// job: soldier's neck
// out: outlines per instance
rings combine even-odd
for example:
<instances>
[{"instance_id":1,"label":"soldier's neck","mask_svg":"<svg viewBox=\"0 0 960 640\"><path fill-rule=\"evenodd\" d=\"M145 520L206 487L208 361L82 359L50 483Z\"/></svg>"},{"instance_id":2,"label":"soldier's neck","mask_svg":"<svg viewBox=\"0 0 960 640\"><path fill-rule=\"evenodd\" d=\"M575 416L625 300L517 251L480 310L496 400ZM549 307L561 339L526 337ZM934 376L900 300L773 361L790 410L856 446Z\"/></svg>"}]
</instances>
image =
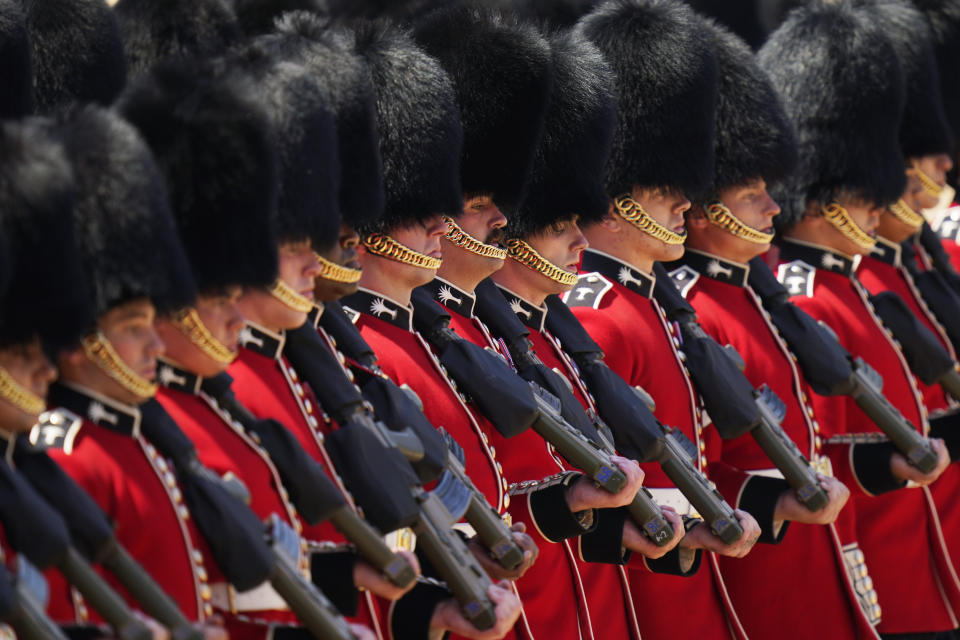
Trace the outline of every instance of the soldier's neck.
<instances>
[{"instance_id":1,"label":"soldier's neck","mask_svg":"<svg viewBox=\"0 0 960 640\"><path fill-rule=\"evenodd\" d=\"M538 307L543 305L549 292L545 292L538 281L545 277L512 259L506 259L503 268L491 276L492 281L509 290L529 303Z\"/></svg>"},{"instance_id":2,"label":"soldier's neck","mask_svg":"<svg viewBox=\"0 0 960 640\"><path fill-rule=\"evenodd\" d=\"M383 295L401 305L409 306L412 292L414 287L404 282L401 282L390 274L384 271L377 269L369 269L365 268L358 286Z\"/></svg>"}]
</instances>

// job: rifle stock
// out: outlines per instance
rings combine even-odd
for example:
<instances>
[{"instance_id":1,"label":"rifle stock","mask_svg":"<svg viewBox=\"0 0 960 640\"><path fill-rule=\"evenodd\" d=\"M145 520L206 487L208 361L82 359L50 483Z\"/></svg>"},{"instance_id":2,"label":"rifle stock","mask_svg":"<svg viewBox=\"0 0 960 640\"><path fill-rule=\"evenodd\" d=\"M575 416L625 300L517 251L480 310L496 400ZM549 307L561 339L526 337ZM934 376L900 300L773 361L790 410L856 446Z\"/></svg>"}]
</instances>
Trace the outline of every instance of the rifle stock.
<instances>
[{"instance_id":1,"label":"rifle stock","mask_svg":"<svg viewBox=\"0 0 960 640\"><path fill-rule=\"evenodd\" d=\"M35 600L29 590L18 582L15 587L15 595L16 599L12 613L7 621L16 632L18 637L23 640L67 640L67 636L60 627L47 616L42 607Z\"/></svg>"}]
</instances>

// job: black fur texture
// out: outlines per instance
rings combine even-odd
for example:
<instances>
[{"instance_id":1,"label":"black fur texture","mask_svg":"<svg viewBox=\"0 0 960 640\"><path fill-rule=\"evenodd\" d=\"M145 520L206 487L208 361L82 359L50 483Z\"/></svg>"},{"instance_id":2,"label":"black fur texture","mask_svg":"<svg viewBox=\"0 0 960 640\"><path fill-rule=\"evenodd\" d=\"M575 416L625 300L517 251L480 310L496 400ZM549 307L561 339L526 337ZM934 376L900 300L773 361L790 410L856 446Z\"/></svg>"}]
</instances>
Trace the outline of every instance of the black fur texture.
<instances>
[{"instance_id":1,"label":"black fur texture","mask_svg":"<svg viewBox=\"0 0 960 640\"><path fill-rule=\"evenodd\" d=\"M842 1L834 3L812 3L793 12L758 53L759 64L769 75L797 132L800 158L797 169L773 186L771 193L783 212L774 220L781 229L798 222L810 201L827 204L844 190L880 205L892 203L901 196L905 183L904 162L897 139L904 102L904 82L895 49L873 19L855 11L849 3Z\"/></svg>"},{"instance_id":2,"label":"black fur texture","mask_svg":"<svg viewBox=\"0 0 960 640\"><path fill-rule=\"evenodd\" d=\"M0 94L0 119L23 117L31 112L33 108L32 86L33 76L31 53L25 15L18 0L0 0L0 87L4 87Z\"/></svg>"},{"instance_id":3,"label":"black fur texture","mask_svg":"<svg viewBox=\"0 0 960 640\"><path fill-rule=\"evenodd\" d=\"M615 73L618 96L618 124L606 178L608 194L613 197L629 192L633 186L675 188L687 193L700 193L712 180L714 168L713 144L716 97L716 65L709 42L702 32L701 20L683 3L672 0L609 0L578 22L577 30L598 46Z\"/></svg>"},{"instance_id":4,"label":"black fur texture","mask_svg":"<svg viewBox=\"0 0 960 640\"><path fill-rule=\"evenodd\" d=\"M924 13L930 28L930 38L934 48L940 87L940 96L943 102L944 112L953 135L951 142L955 149L960 139L960 63L960 8L960 0L913 0L913 4ZM918 34L916 38L926 37Z\"/></svg>"}]
</instances>

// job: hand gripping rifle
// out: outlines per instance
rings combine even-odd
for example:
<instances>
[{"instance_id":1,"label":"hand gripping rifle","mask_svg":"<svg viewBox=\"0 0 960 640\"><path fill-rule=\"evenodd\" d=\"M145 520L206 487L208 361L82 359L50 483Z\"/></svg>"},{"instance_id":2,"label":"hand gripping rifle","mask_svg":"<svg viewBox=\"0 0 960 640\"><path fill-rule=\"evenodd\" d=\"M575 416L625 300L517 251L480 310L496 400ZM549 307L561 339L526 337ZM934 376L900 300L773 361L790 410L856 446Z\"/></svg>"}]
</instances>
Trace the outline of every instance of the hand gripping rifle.
<instances>
[{"instance_id":1,"label":"hand gripping rifle","mask_svg":"<svg viewBox=\"0 0 960 640\"><path fill-rule=\"evenodd\" d=\"M602 349L588 334L573 312L556 296L548 296L546 303L548 310L546 324L548 329L560 342L565 352L576 363L581 377L595 400L600 417L611 427L617 449L626 455L641 462L657 462L710 527L714 534L728 544L734 543L743 535L743 531L732 509L708 479L696 467L693 461L699 453L682 432L662 425L652 413L653 399L644 391L634 388L607 366Z\"/></svg>"},{"instance_id":2,"label":"hand gripping rifle","mask_svg":"<svg viewBox=\"0 0 960 640\"><path fill-rule=\"evenodd\" d=\"M780 424L785 407L775 393L764 385L756 390L742 373L744 365L742 359L732 346L722 347L703 331L697 320L696 312L676 289L663 266L656 262L654 269L656 277L655 296L670 321L676 323L680 332L685 365L707 411L722 438L731 439L749 433L781 473L800 501L812 512L824 507L829 500L809 462L783 430Z\"/></svg>"},{"instance_id":3,"label":"hand gripping rifle","mask_svg":"<svg viewBox=\"0 0 960 640\"><path fill-rule=\"evenodd\" d=\"M932 238L928 241L933 243L934 251L927 247L926 231L930 226L924 223L925 230L921 234L921 242L932 258L933 269L921 271L916 261L916 251L911 240L905 241L902 245L902 263L912 278L924 301L941 324L956 352L960 349L960 323L955 322L960 315L960 288L951 285L960 282L960 278L950 263L938 237L931 230Z\"/></svg>"},{"instance_id":4,"label":"hand gripping rifle","mask_svg":"<svg viewBox=\"0 0 960 640\"><path fill-rule=\"evenodd\" d=\"M62 629L46 615L44 603L48 594L46 582L42 574L23 556L18 556L16 560L18 573L16 578L9 572L6 566L0 564L0 620L10 625L16 632L18 637L24 640L67 640L67 636ZM34 583L37 587L33 588L30 583Z\"/></svg>"},{"instance_id":5,"label":"hand gripping rifle","mask_svg":"<svg viewBox=\"0 0 960 640\"><path fill-rule=\"evenodd\" d=\"M834 332L824 324L816 321L797 306L789 303L789 295L762 260L756 259L750 261L749 284L760 298L772 321L796 358L806 380L817 393L827 396L846 395L851 397L865 414L886 434L911 465L925 473L932 471L938 463L938 457L931 444L882 394L883 378L860 357L854 358L839 342Z\"/></svg>"},{"instance_id":6,"label":"hand gripping rifle","mask_svg":"<svg viewBox=\"0 0 960 640\"><path fill-rule=\"evenodd\" d=\"M488 368L505 382L494 385L497 390L508 385L521 388L516 382L517 375L529 384L536 407L532 428L547 441L572 465L580 469L597 484L612 493L619 491L627 480L611 458L616 452L614 445L589 417L563 377L546 367L532 350L528 330L519 321L494 283L488 280L480 284L475 291L477 298L476 313L496 337L505 342L516 371L491 353L473 345L477 360L484 354L489 363ZM647 490L642 488L627 508L633 521L650 540L659 546L667 545L674 536L673 528ZM489 400L498 406L502 398L497 391ZM469 384L477 378L471 373L464 376L464 383ZM472 343L460 340L465 350ZM476 399L484 390L480 390L472 394Z\"/></svg>"}]
</instances>

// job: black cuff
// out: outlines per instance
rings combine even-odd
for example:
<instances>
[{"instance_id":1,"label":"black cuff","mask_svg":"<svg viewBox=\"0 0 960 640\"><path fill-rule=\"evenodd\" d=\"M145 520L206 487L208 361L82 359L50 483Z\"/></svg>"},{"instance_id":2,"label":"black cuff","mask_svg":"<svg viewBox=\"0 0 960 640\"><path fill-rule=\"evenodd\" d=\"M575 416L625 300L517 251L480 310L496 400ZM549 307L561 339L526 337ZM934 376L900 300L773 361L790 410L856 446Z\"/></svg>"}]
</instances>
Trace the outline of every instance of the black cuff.
<instances>
[{"instance_id":1,"label":"black cuff","mask_svg":"<svg viewBox=\"0 0 960 640\"><path fill-rule=\"evenodd\" d=\"M93 625L71 624L67 625L60 625L65 635L71 640L96 640L107 637L112 637L113 633L109 628Z\"/></svg>"},{"instance_id":2,"label":"black cuff","mask_svg":"<svg viewBox=\"0 0 960 640\"><path fill-rule=\"evenodd\" d=\"M423 640L429 637L430 621L437 605L442 601L451 597L450 592L445 588L435 585L421 582L399 600L394 603L391 610L389 623L394 640ZM449 632L445 632L444 638L449 637Z\"/></svg>"},{"instance_id":3,"label":"black cuff","mask_svg":"<svg viewBox=\"0 0 960 640\"><path fill-rule=\"evenodd\" d=\"M683 577L690 577L697 573L700 567L703 556L703 549L698 549L694 550L682 549L679 545L661 557L657 559L644 558L644 560L648 568L651 572L662 574L673 575ZM689 553L693 553L693 562L689 563ZM685 572L684 569L684 564L690 564ZM686 555L687 562L680 556Z\"/></svg>"},{"instance_id":4,"label":"black cuff","mask_svg":"<svg viewBox=\"0 0 960 640\"><path fill-rule=\"evenodd\" d=\"M353 573L358 557L354 551L336 551L332 552L316 552L311 555L310 562L312 582L337 608L346 617L356 616L359 604L359 591L354 583Z\"/></svg>"},{"instance_id":5,"label":"black cuff","mask_svg":"<svg viewBox=\"0 0 960 640\"><path fill-rule=\"evenodd\" d=\"M623 533L626 519L629 515L626 508L596 509L595 528L591 532L581 535L579 539L580 553L583 560L588 562L623 565L629 561L632 552L623 546Z\"/></svg>"},{"instance_id":6,"label":"black cuff","mask_svg":"<svg viewBox=\"0 0 960 640\"><path fill-rule=\"evenodd\" d=\"M898 451L892 442L878 442L876 443L859 443L852 445L852 462L853 472L861 486L870 494L877 495L895 490L904 487L906 483L900 480L893 475L890 464L892 455Z\"/></svg>"},{"instance_id":7,"label":"black cuff","mask_svg":"<svg viewBox=\"0 0 960 640\"><path fill-rule=\"evenodd\" d=\"M930 426L929 437L939 438L943 440L948 450L950 457L952 463L960 459L960 412L949 413L929 420Z\"/></svg>"},{"instance_id":8,"label":"black cuff","mask_svg":"<svg viewBox=\"0 0 960 640\"><path fill-rule=\"evenodd\" d=\"M738 507L753 516L757 521L761 529L761 534L757 542L769 544L778 544L784 537L788 528L789 522L783 521L780 526L779 531L775 531L776 527L774 518L776 505L779 498L785 491L792 490L787 482L782 479L755 475L749 478L740 492Z\"/></svg>"},{"instance_id":9,"label":"black cuff","mask_svg":"<svg viewBox=\"0 0 960 640\"><path fill-rule=\"evenodd\" d=\"M552 542L559 542L595 530L597 517L595 512L590 526L585 527L575 513L571 512L566 500L566 488L578 478L581 474L571 474L570 480L549 485L530 494L529 499L529 506L531 515L537 528L543 536Z\"/></svg>"}]
</instances>

